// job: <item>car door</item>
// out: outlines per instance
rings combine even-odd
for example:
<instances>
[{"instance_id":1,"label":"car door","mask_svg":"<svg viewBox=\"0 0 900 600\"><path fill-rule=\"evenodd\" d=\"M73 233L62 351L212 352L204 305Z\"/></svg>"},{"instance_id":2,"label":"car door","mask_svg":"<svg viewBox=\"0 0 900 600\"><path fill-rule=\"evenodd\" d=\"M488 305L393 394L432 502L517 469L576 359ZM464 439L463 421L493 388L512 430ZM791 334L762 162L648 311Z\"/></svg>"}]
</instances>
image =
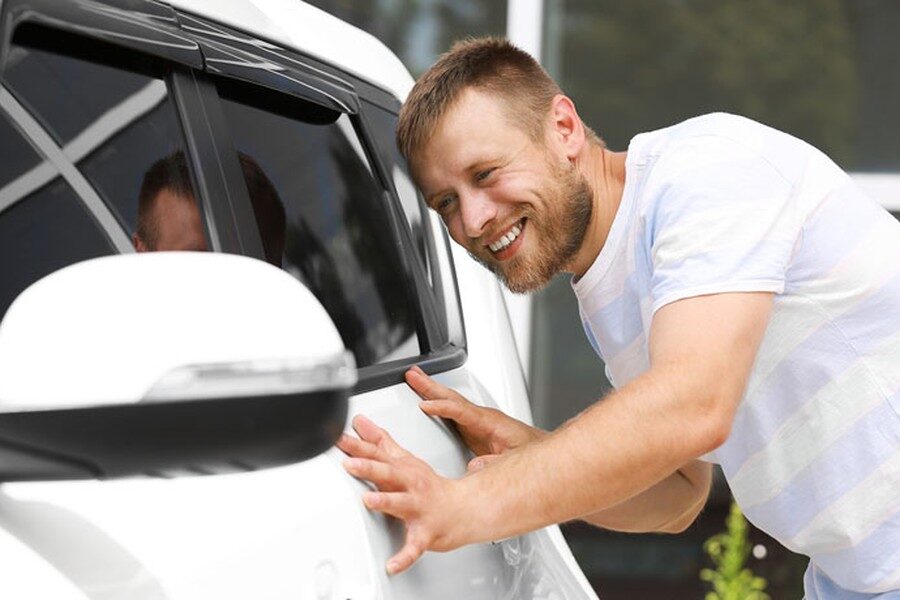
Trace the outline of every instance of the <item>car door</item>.
<instances>
[{"instance_id":1,"label":"car door","mask_svg":"<svg viewBox=\"0 0 900 600\"><path fill-rule=\"evenodd\" d=\"M10 300L29 281L71 262L99 254L131 251L142 226L141 193L154 166L163 159L163 172L186 170L180 190L199 217L206 249L246 254L282 267L315 292L358 361L360 377L350 414L365 413L390 430L399 442L447 476L461 476L469 456L452 428L419 412L415 395L401 382L404 369L416 363L482 405L498 404L467 363L467 351L482 357L499 349L467 346L459 294L469 303L485 300L485 333L510 336L495 285L469 276L470 289L459 292L446 236L424 210L387 139L397 102L375 88L325 65L152 3L145 14L98 9L89 24L67 4L22 1L3 4L4 32L0 104L11 133L2 143L20 147L0 191L0 239L5 278L18 264L35 268L7 288ZM342 471L338 450L290 467L224 475L109 481L4 484L0 492L0 555L9 569L0 582L3 597L66 598L467 598L590 597L552 530L441 554L429 553L410 572L388 579L382 566L403 540L401 524L363 509L361 494L368 488ZM525 392L507 360L492 370L506 388ZM56 236L41 242L35 228L46 222ZM24 8L38 22L10 18L11 10ZM147 23L162 24L164 40L157 44ZM153 222L158 229L175 220L171 210ZM41 253L53 251L58 258L40 263ZM190 37L171 24L180 22L190 27ZM260 305L235 318L252 319Z\"/></svg>"},{"instance_id":2,"label":"car door","mask_svg":"<svg viewBox=\"0 0 900 600\"><path fill-rule=\"evenodd\" d=\"M252 157L285 207L287 236L281 266L309 286L325 305L360 367L360 382L351 404L351 414L363 413L387 428L398 441L449 477L460 477L470 456L454 431L440 420L428 418L417 409L418 399L403 382L403 372L415 363L480 404L498 406L487 389L467 368L464 326L455 275L446 235L427 212L396 149L393 135L399 101L343 72L334 74L358 95L358 110L323 112L328 108L295 95L263 90L246 82L247 74L242 72L243 81L215 80L224 126L243 164ZM382 566L403 540L399 524L378 514L362 514L381 588L386 597L407 598L590 597L587 586L557 533L551 530L490 544L473 545L447 554L428 553L409 573L386 579ZM480 279L472 283L471 295L490 298L481 307L499 344L512 339L496 281ZM507 347L506 357L488 367L524 398L520 367ZM253 204L259 177L244 169L248 196ZM261 220L257 225L264 247L272 244ZM352 483L357 496L368 488L360 482ZM336 468L342 456L333 450L329 456Z\"/></svg>"}]
</instances>

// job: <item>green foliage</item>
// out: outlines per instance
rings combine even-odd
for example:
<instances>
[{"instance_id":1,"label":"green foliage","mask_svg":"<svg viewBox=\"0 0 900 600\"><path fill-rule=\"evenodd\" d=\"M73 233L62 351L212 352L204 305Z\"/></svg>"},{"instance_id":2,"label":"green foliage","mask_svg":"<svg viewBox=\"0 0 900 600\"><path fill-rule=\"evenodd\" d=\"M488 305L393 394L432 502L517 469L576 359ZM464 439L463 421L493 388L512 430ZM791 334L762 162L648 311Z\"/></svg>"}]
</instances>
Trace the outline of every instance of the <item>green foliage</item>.
<instances>
[{"instance_id":1,"label":"green foliage","mask_svg":"<svg viewBox=\"0 0 900 600\"><path fill-rule=\"evenodd\" d=\"M731 510L726 520L726 531L711 537L704 544L704 550L710 557L716 568L700 570L700 578L711 584L712 590L705 595L705 600L769 600L769 596L763 591L768 583L764 578L756 576L745 565L750 552L750 545L747 534L748 524L737 504L732 502Z\"/></svg>"}]
</instances>

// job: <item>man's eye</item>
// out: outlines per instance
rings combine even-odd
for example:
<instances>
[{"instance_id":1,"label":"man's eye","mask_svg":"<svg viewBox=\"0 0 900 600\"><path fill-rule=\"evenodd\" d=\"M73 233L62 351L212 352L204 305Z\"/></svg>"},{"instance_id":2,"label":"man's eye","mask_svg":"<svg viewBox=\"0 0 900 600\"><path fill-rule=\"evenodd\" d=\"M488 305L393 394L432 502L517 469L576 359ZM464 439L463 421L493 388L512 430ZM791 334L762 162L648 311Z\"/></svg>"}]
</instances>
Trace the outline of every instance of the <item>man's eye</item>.
<instances>
[{"instance_id":1,"label":"man's eye","mask_svg":"<svg viewBox=\"0 0 900 600\"><path fill-rule=\"evenodd\" d=\"M449 195L440 199L437 203L436 208L439 213L442 213L449 209L452 204L454 200L454 196L449 196Z\"/></svg>"},{"instance_id":2,"label":"man's eye","mask_svg":"<svg viewBox=\"0 0 900 600\"><path fill-rule=\"evenodd\" d=\"M493 168L481 171L476 174L475 178L477 182L482 182L490 176L494 170Z\"/></svg>"}]
</instances>

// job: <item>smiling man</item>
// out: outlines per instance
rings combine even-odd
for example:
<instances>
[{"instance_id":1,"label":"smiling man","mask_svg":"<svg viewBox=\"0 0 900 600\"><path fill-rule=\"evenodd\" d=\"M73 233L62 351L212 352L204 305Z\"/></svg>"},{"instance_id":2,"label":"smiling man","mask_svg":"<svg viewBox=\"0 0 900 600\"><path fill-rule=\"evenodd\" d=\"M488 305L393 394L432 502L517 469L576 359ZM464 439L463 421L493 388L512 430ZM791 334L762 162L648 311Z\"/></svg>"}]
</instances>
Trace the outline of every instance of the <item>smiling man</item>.
<instances>
[{"instance_id":1,"label":"smiling man","mask_svg":"<svg viewBox=\"0 0 900 600\"><path fill-rule=\"evenodd\" d=\"M391 574L409 568L422 553L503 538L575 518L616 530L680 532L694 520L708 498L712 462L720 463L735 497L750 520L791 549L811 557L804 583L808 599L900 598L900 260L900 224L855 188L848 176L822 153L797 139L744 118L723 114L707 115L633 138L626 152L612 152L580 120L572 102L528 55L500 40L482 39L458 43L417 82L401 112L398 141L429 206L440 214L454 240L516 292L538 289L559 272L569 272L589 339L604 361L616 391L552 433L542 432L496 411L477 406L413 368L406 381L421 396L424 413L453 420L476 457L462 480L445 479L395 443L384 430L360 415L352 423L360 438L344 435L338 444L348 455L346 470L379 488L364 497L367 506L405 521L407 542L387 564Z\"/></svg>"}]
</instances>

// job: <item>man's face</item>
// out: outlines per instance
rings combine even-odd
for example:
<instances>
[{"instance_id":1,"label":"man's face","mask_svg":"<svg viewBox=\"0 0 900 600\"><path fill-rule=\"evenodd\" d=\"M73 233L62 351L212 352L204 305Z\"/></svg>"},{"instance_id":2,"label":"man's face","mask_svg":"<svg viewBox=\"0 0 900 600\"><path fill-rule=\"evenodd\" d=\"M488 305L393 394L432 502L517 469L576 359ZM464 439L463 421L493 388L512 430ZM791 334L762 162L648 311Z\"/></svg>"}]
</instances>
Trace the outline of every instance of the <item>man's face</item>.
<instances>
[{"instance_id":1,"label":"man's face","mask_svg":"<svg viewBox=\"0 0 900 600\"><path fill-rule=\"evenodd\" d=\"M171 190L163 188L153 200L151 216L154 222L157 235L154 241L135 240L138 251L169 251L180 250L207 251L200 213L194 198L175 194Z\"/></svg>"},{"instance_id":2,"label":"man's face","mask_svg":"<svg viewBox=\"0 0 900 600\"><path fill-rule=\"evenodd\" d=\"M591 215L594 194L587 181L565 157L555 153L510 122L500 101L482 92L470 89L465 91L442 119L429 141L412 161L413 170L430 206L441 215L453 239L502 280L514 292L525 292L541 288L557 273L565 269L581 246Z\"/></svg>"}]
</instances>

